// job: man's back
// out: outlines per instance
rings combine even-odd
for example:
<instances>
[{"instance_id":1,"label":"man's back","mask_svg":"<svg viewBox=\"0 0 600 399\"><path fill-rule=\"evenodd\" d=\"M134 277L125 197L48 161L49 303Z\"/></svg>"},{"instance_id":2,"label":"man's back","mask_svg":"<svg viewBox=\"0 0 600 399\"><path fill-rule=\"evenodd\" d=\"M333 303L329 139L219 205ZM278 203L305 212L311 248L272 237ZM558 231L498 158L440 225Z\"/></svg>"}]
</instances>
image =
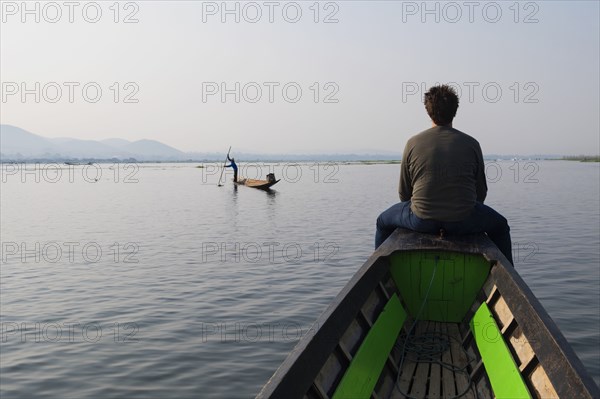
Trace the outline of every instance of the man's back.
<instances>
[{"instance_id":1,"label":"man's back","mask_svg":"<svg viewBox=\"0 0 600 399\"><path fill-rule=\"evenodd\" d=\"M424 96L424 105L434 127L427 130L411 138L407 143L402 160L400 182L400 195L401 201L380 214L376 222L375 248L379 247L398 227L426 233L437 234L442 230L451 235L459 235L485 232L498 247L507 260L512 263L512 249L509 226L506 218L484 203L487 191L483 158L479 143L473 138L453 128L452 123L459 105L459 99L455 90L449 85L438 85L430 88Z\"/></svg>"},{"instance_id":2,"label":"man's back","mask_svg":"<svg viewBox=\"0 0 600 399\"><path fill-rule=\"evenodd\" d=\"M420 218L451 222L461 220L467 217L474 207L476 201L483 202L487 192L482 153L478 142L473 138L451 127L445 126L435 126L409 139L406 146L401 166L400 187L400 197L401 201L411 200L411 209Z\"/></svg>"}]
</instances>

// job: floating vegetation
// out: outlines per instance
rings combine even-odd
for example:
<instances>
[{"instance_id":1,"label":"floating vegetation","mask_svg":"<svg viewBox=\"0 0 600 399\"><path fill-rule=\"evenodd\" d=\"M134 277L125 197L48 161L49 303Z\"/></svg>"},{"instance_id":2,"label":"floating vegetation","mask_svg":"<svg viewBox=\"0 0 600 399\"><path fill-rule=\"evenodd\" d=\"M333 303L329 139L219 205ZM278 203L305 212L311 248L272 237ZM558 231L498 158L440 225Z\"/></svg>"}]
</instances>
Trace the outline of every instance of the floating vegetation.
<instances>
[{"instance_id":1,"label":"floating vegetation","mask_svg":"<svg viewBox=\"0 0 600 399\"><path fill-rule=\"evenodd\" d=\"M365 160L363 161L357 161L357 163L367 165L386 164L400 164L400 160Z\"/></svg>"},{"instance_id":2,"label":"floating vegetation","mask_svg":"<svg viewBox=\"0 0 600 399\"><path fill-rule=\"evenodd\" d=\"M564 156L560 159L565 160L584 162L600 162L600 155L592 156L584 155L581 155L577 156Z\"/></svg>"}]
</instances>

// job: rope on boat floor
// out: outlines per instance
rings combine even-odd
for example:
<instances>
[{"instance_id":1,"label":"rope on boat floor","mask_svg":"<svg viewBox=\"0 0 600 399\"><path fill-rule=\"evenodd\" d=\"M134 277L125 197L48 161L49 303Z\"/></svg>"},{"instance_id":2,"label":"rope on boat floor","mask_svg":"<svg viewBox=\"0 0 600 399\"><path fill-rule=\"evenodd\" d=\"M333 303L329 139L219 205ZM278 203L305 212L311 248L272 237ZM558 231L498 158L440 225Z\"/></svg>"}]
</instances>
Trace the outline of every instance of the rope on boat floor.
<instances>
[{"instance_id":1,"label":"rope on boat floor","mask_svg":"<svg viewBox=\"0 0 600 399\"><path fill-rule=\"evenodd\" d=\"M464 348L460 346L468 362L463 366L459 366L439 360L442 354L449 350L451 346L451 339L461 344L457 339L441 332L428 332L417 336L412 336L407 338L405 342L401 363L405 360L410 360L416 363L423 363L436 364L455 373L463 373L466 377L468 381L468 385L464 391L454 396L443 396L446 398L453 399L462 397L466 394L473 388L476 398L478 398L478 394L467 368L470 363L476 360L471 358ZM414 398L403 391L397 384L401 376L400 368L395 385L400 393L408 398Z\"/></svg>"},{"instance_id":2,"label":"rope on boat floor","mask_svg":"<svg viewBox=\"0 0 600 399\"><path fill-rule=\"evenodd\" d=\"M460 342L460 347L468 361L466 365L461 367L439 360L442 354L450 349L452 337L444 333L438 332L430 332L416 336L412 334L427 302L432 284L434 280L438 265L439 257L436 255L434 269L432 275L424 300L403 342L402 348L396 347L401 350L401 358L399 363L398 370L394 384L387 397L389 399L396 388L403 395L407 398L413 399L417 399L402 391L398 383L402 372L402 367L405 359L413 361L417 363L424 363L437 364L455 373L463 373L467 376L468 382L467 388L461 393L455 396L450 397L444 396L449 399L454 399L462 397L472 388L475 394L475 398L478 399L478 394L467 368L470 363L475 360L470 357ZM408 354L416 355L413 358L408 358Z\"/></svg>"}]
</instances>

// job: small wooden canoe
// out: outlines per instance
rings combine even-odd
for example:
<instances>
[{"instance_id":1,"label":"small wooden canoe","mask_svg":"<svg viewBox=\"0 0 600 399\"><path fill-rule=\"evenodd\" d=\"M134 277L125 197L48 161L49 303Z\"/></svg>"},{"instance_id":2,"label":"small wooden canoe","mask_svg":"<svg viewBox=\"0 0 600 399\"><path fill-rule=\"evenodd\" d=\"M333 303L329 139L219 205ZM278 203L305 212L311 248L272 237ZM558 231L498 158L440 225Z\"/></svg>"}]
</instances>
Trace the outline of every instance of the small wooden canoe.
<instances>
[{"instance_id":1,"label":"small wooden canoe","mask_svg":"<svg viewBox=\"0 0 600 399\"><path fill-rule=\"evenodd\" d=\"M240 185L244 185L250 187L260 189L267 190L275 184L281 180L273 180L269 181L269 180L246 179L241 179L234 183L236 183Z\"/></svg>"},{"instance_id":2,"label":"small wooden canoe","mask_svg":"<svg viewBox=\"0 0 600 399\"><path fill-rule=\"evenodd\" d=\"M443 238L399 229L371 256L297 345L257 396L261 398L343 398L531 398L599 398L600 391L562 334L516 271L485 235Z\"/></svg>"}]
</instances>

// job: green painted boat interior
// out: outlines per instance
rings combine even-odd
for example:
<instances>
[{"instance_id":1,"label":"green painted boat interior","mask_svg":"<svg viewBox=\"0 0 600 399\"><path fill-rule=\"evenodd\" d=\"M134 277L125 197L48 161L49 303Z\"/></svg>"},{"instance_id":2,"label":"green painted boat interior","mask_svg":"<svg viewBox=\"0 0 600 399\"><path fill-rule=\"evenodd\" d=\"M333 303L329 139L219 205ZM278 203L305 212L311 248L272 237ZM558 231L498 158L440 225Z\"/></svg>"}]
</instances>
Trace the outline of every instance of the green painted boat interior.
<instances>
[{"instance_id":1,"label":"green painted boat interior","mask_svg":"<svg viewBox=\"0 0 600 399\"><path fill-rule=\"evenodd\" d=\"M461 322L470 308L488 276L491 268L490 262L480 255L451 252L433 251L396 252L390 256L391 274L407 307L408 313L413 317L417 317L424 301L425 304L419 316L419 320L426 320L442 322Z\"/></svg>"},{"instance_id":2,"label":"green painted boat interior","mask_svg":"<svg viewBox=\"0 0 600 399\"><path fill-rule=\"evenodd\" d=\"M530 394L509 349L503 339L500 331L485 301L478 309L470 323L470 327L472 332L493 390L496 397L500 399L505 398L531 398Z\"/></svg>"},{"instance_id":3,"label":"green painted boat interior","mask_svg":"<svg viewBox=\"0 0 600 399\"><path fill-rule=\"evenodd\" d=\"M386 362L392 354L392 348L396 345L403 327L407 330L412 330L417 322L428 323L449 323L458 333L458 327L472 307L491 270L491 264L482 255L437 251L394 252L389 258L391 275L400 295L392 295L367 334L340 381L332 398L371 398ZM485 301L478 309L469 324L495 397L500 398L531 398L521 373ZM448 396L454 396L453 391L449 391Z\"/></svg>"},{"instance_id":4,"label":"green painted boat interior","mask_svg":"<svg viewBox=\"0 0 600 399\"><path fill-rule=\"evenodd\" d=\"M376 321L373 325L356 354L336 390L333 399L356 398L362 398L369 399L387 359L407 316L406 312L400 302L398 297L395 293L389 300Z\"/></svg>"}]
</instances>

